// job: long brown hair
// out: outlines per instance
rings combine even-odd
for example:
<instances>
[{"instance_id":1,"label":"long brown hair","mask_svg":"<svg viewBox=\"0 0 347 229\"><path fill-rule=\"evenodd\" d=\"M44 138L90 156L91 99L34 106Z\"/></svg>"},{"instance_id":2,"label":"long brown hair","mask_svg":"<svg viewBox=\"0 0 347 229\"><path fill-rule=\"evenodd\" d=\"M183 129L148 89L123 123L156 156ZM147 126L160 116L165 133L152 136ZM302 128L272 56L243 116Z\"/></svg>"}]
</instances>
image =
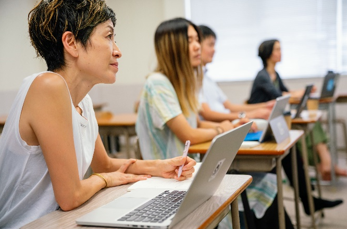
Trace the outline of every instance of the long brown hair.
<instances>
[{"instance_id":1,"label":"long brown hair","mask_svg":"<svg viewBox=\"0 0 347 229\"><path fill-rule=\"evenodd\" d=\"M181 18L176 18L162 22L158 27L155 33L155 48L158 65L156 71L164 74L169 79L175 90L183 113L186 117L189 116L190 111L197 112L198 108L198 103L197 94L202 82L202 68L201 66L193 68L190 62L188 35L188 28L191 24L198 33L199 41L201 41L201 36L198 27L188 20Z\"/></svg>"}]
</instances>

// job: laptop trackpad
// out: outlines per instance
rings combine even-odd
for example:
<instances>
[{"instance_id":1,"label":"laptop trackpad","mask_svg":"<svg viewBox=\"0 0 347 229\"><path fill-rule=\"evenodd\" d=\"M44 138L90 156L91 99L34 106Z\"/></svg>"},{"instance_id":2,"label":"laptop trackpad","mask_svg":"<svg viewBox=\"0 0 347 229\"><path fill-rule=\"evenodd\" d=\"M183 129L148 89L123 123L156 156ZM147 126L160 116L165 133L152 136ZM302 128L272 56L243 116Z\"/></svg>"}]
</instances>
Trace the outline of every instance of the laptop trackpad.
<instances>
[{"instance_id":1,"label":"laptop trackpad","mask_svg":"<svg viewBox=\"0 0 347 229\"><path fill-rule=\"evenodd\" d=\"M123 209L121 210L130 209L131 209L141 205L143 203L149 200L148 198L142 198L126 197L122 197L117 199L116 199L108 204L105 205L101 208Z\"/></svg>"}]
</instances>

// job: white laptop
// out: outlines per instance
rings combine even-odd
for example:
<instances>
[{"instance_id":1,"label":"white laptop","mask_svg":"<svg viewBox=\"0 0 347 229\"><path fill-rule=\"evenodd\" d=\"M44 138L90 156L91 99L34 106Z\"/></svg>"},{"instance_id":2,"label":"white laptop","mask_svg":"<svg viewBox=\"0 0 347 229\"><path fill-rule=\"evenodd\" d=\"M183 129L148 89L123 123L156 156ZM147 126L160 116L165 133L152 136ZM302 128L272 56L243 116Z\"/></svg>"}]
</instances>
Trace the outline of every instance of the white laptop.
<instances>
[{"instance_id":1,"label":"white laptop","mask_svg":"<svg viewBox=\"0 0 347 229\"><path fill-rule=\"evenodd\" d=\"M277 98L270 115L268 119L261 129L258 132L254 133L248 133L245 138L245 141L242 143L241 148L249 148L254 147L258 145L268 139L273 135L270 125L270 121L273 120L279 116L283 114L289 101L290 95L285 95L287 96L282 96Z\"/></svg>"},{"instance_id":2,"label":"white laptop","mask_svg":"<svg viewBox=\"0 0 347 229\"><path fill-rule=\"evenodd\" d=\"M129 192L109 203L96 209L89 213L77 219L76 223L80 225L120 227L143 228L168 228L173 226L179 222L212 196L218 188L236 155L239 148L246 135L250 129L252 121L239 127L219 135L213 139L211 145L206 154L200 168L196 173L188 191L166 190L153 188L141 189L136 189ZM156 204L156 207L151 206Z\"/></svg>"}]
</instances>

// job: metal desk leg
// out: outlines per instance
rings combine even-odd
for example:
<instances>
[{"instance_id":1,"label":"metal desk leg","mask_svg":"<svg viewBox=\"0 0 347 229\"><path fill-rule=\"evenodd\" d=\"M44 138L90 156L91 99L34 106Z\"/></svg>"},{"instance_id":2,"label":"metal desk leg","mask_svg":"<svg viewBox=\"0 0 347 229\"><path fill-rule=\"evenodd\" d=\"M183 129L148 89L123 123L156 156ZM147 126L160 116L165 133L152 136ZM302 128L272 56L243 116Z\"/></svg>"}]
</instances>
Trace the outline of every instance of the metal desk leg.
<instances>
[{"instance_id":1,"label":"metal desk leg","mask_svg":"<svg viewBox=\"0 0 347 229\"><path fill-rule=\"evenodd\" d=\"M295 203L296 221L296 228L299 229L301 228L300 218L299 203L298 179L297 166L296 146L296 144L295 143L294 146L292 148L292 158L291 156L292 162L292 171L293 181L294 191Z\"/></svg>"},{"instance_id":2,"label":"metal desk leg","mask_svg":"<svg viewBox=\"0 0 347 229\"><path fill-rule=\"evenodd\" d=\"M318 197L322 199L321 188L319 176L318 167L317 169L318 161L316 149L317 148L313 147L313 154L314 167L316 175L316 186L318 193ZM312 130L310 133L311 141L313 146L315 145L313 134ZM320 210L321 216L322 218L324 215L323 210L324 209Z\"/></svg>"},{"instance_id":3,"label":"metal desk leg","mask_svg":"<svg viewBox=\"0 0 347 229\"><path fill-rule=\"evenodd\" d=\"M306 136L305 134L301 137L302 145L302 156L304 164L304 168L306 184L308 197L309 206L310 214L312 222L312 227L315 229L316 229L315 218L314 204L313 201L312 193L310 180L308 172L308 164L307 151L305 137Z\"/></svg>"},{"instance_id":4,"label":"metal desk leg","mask_svg":"<svg viewBox=\"0 0 347 229\"><path fill-rule=\"evenodd\" d=\"M238 208L238 204L237 197L231 204L231 209L232 221L232 225L233 229L240 229L239 213Z\"/></svg>"},{"instance_id":5,"label":"metal desk leg","mask_svg":"<svg viewBox=\"0 0 347 229\"><path fill-rule=\"evenodd\" d=\"M328 122L330 138L329 139L330 144L331 161L332 165L331 166L331 177L332 185L336 186L337 180L336 182L335 168L336 163L337 165L337 160L336 141L336 129L334 124L335 116L335 102L332 102L328 104Z\"/></svg>"},{"instance_id":6,"label":"metal desk leg","mask_svg":"<svg viewBox=\"0 0 347 229\"><path fill-rule=\"evenodd\" d=\"M130 151L130 144L129 133L127 129L125 127L124 129L124 133L126 144L126 150L127 158L131 158Z\"/></svg>"},{"instance_id":7,"label":"metal desk leg","mask_svg":"<svg viewBox=\"0 0 347 229\"><path fill-rule=\"evenodd\" d=\"M285 229L285 219L283 201L283 196L282 177L282 173L281 175L282 169L281 159L279 156L276 160L276 170L277 180L278 194L277 192L278 200L278 205L279 223L279 228L281 229Z\"/></svg>"}]
</instances>

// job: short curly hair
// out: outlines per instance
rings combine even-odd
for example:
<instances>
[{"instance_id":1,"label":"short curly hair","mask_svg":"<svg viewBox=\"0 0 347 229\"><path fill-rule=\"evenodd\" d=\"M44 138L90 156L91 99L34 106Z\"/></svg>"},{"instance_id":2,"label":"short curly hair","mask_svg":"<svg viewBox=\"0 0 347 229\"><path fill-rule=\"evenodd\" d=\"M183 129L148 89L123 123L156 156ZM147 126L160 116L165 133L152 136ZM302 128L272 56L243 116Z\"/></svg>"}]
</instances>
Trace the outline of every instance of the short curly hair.
<instances>
[{"instance_id":1,"label":"short curly hair","mask_svg":"<svg viewBox=\"0 0 347 229\"><path fill-rule=\"evenodd\" d=\"M111 19L114 27L117 19L112 9L107 6L104 0L41 0L28 14L29 33L32 44L36 51L37 56L41 56L45 60L49 71L59 70L65 66L64 51L62 40L62 36L64 32L69 31L73 33L77 41L79 41L85 47L94 28L99 24Z\"/></svg>"}]
</instances>

